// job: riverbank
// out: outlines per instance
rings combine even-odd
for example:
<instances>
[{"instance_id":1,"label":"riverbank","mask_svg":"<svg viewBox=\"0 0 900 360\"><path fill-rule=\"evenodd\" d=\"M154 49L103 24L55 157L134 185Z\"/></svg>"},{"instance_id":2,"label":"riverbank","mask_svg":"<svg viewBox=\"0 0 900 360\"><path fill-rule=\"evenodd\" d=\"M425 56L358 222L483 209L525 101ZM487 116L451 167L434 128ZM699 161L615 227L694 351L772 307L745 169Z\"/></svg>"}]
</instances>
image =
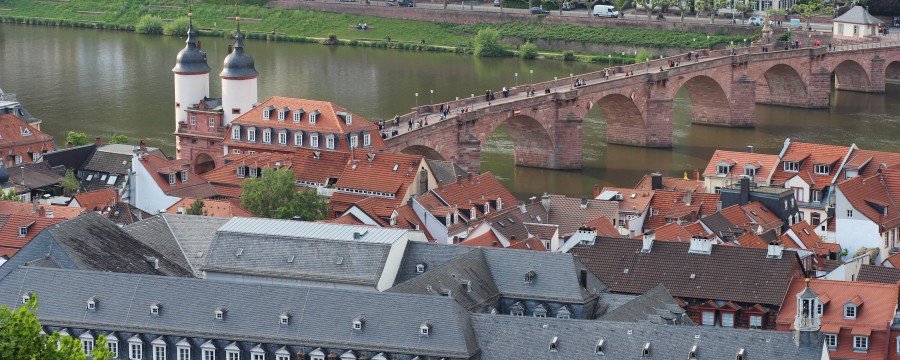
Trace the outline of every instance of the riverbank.
<instances>
[{"instance_id":1,"label":"riverbank","mask_svg":"<svg viewBox=\"0 0 900 360\"><path fill-rule=\"evenodd\" d=\"M707 34L664 30L629 29L543 23L540 16L532 22L515 22L476 24L462 24L443 22L406 20L328 11L294 10L247 6L240 8L242 27L249 37L276 41L319 42L333 35L340 39L342 44L351 45L411 50L467 53L471 51L471 41L477 31L483 28L497 29L511 50L520 39L541 41L548 46L570 42L592 45L616 45L616 55L621 47L628 46L635 50L646 49L653 55L665 53L670 47L675 51L700 45L735 42L740 43L746 37L730 35L713 35L704 43ZM98 0L46 1L22 0L6 0L1 3L0 21L37 25L78 27L133 31L135 25L142 16L151 15L170 21L187 14L182 2L121 0L107 1ZM232 32L237 11L234 7L202 3L193 5L195 25L202 29L201 35L226 36ZM540 49L550 58L561 58L562 49ZM597 52L583 54L579 58L585 62L597 57ZM355 29L358 23L367 23L370 30L362 31ZM596 46L581 46L580 49L603 49ZM633 62L634 56L624 56ZM625 51L632 55L636 51Z\"/></svg>"}]
</instances>

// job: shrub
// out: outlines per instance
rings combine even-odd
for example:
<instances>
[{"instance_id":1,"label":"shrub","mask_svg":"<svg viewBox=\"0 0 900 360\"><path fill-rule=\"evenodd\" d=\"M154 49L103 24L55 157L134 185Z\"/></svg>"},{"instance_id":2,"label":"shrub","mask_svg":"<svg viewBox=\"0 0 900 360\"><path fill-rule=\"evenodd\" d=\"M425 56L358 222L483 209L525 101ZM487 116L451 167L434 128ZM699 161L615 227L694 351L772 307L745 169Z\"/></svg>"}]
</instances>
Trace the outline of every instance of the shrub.
<instances>
[{"instance_id":1,"label":"shrub","mask_svg":"<svg viewBox=\"0 0 900 360\"><path fill-rule=\"evenodd\" d=\"M777 40L780 41L790 41L791 39L791 31L789 30L779 36Z\"/></svg>"},{"instance_id":2,"label":"shrub","mask_svg":"<svg viewBox=\"0 0 900 360\"><path fill-rule=\"evenodd\" d=\"M576 60L575 53L574 51L570 50L566 50L562 52L562 57L564 61L574 61Z\"/></svg>"},{"instance_id":3,"label":"shrub","mask_svg":"<svg viewBox=\"0 0 900 360\"><path fill-rule=\"evenodd\" d=\"M182 36L187 34L189 28L190 20L185 17L181 17L176 19L172 22L165 25L163 29L163 34L169 36Z\"/></svg>"},{"instance_id":4,"label":"shrub","mask_svg":"<svg viewBox=\"0 0 900 360\"><path fill-rule=\"evenodd\" d=\"M500 33L496 30L488 28L479 29L475 39L474 54L481 57L498 57L507 55L507 51L503 49L500 40Z\"/></svg>"},{"instance_id":5,"label":"shrub","mask_svg":"<svg viewBox=\"0 0 900 360\"><path fill-rule=\"evenodd\" d=\"M640 50L639 50L635 58L635 63L640 63L653 58L652 54L647 50L646 49L642 49Z\"/></svg>"},{"instance_id":6,"label":"shrub","mask_svg":"<svg viewBox=\"0 0 900 360\"><path fill-rule=\"evenodd\" d=\"M141 17L135 26L135 31L142 34L146 34L159 35L163 34L163 23L160 18L149 15L144 15L146 16Z\"/></svg>"},{"instance_id":7,"label":"shrub","mask_svg":"<svg viewBox=\"0 0 900 360\"><path fill-rule=\"evenodd\" d=\"M538 49L536 45L530 42L526 42L521 48L520 55L522 59L533 59L537 58L538 54Z\"/></svg>"}]
</instances>

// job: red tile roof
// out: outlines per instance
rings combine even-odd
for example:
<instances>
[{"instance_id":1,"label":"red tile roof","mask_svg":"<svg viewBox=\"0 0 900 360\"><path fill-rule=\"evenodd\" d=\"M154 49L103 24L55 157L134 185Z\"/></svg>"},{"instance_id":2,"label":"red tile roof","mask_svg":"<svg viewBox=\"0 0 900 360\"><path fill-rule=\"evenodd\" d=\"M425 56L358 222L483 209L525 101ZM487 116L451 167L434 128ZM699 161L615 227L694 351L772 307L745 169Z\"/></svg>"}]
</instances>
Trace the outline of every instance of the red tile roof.
<instances>
[{"instance_id":1,"label":"red tile roof","mask_svg":"<svg viewBox=\"0 0 900 360\"><path fill-rule=\"evenodd\" d=\"M596 236L601 236L614 237L621 236L618 230L613 224L612 220L609 219L604 216L600 216L599 218L589 221L583 225L596 230Z\"/></svg>"},{"instance_id":2,"label":"red tile roof","mask_svg":"<svg viewBox=\"0 0 900 360\"><path fill-rule=\"evenodd\" d=\"M820 297L827 297L831 300L825 305L823 315L819 316L822 326L821 332L834 332L838 329L847 330L854 333L887 332L898 304L897 295L900 290L900 284L888 284L813 279L808 282L808 287ZM797 311L797 303L796 296L806 288L807 284L805 279L793 279L776 321L776 327L779 331L792 329ZM858 358L858 354L852 352L852 341L843 342L839 341L837 350L829 352L832 358ZM855 319L845 319L843 306L850 302L861 303ZM874 347L874 343L870 340L870 346ZM870 352L879 353L874 351L870 347Z\"/></svg>"},{"instance_id":3,"label":"red tile roof","mask_svg":"<svg viewBox=\"0 0 900 360\"><path fill-rule=\"evenodd\" d=\"M547 251L547 249L542 241L535 237L531 237L531 238L513 243L507 248L514 249L526 250L541 251Z\"/></svg>"},{"instance_id":4,"label":"red tile roof","mask_svg":"<svg viewBox=\"0 0 900 360\"><path fill-rule=\"evenodd\" d=\"M882 266L889 266L895 268L900 268L900 253L897 253L892 255L887 258L882 262Z\"/></svg>"},{"instance_id":5,"label":"red tile roof","mask_svg":"<svg viewBox=\"0 0 900 360\"><path fill-rule=\"evenodd\" d=\"M16 201L0 200L0 214L34 215L40 213L42 207L46 217L50 215L46 213L46 210L51 210L53 218L71 219L87 212L84 208L80 208L52 205L36 205Z\"/></svg>"},{"instance_id":6,"label":"red tile roof","mask_svg":"<svg viewBox=\"0 0 900 360\"><path fill-rule=\"evenodd\" d=\"M238 177L237 167L241 166L259 169L274 169L282 167L286 167L291 168L293 155L283 154L250 154L246 155L235 155L230 158L231 162L200 175L214 185L235 185L239 186L250 176L245 172L244 176Z\"/></svg>"},{"instance_id":7,"label":"red tile roof","mask_svg":"<svg viewBox=\"0 0 900 360\"><path fill-rule=\"evenodd\" d=\"M218 217L254 217L251 213L228 201L222 201L206 199L202 199L204 204L203 209L204 215ZM173 214L183 214L199 199L187 197L180 200L165 210L166 213Z\"/></svg>"},{"instance_id":8,"label":"red tile roof","mask_svg":"<svg viewBox=\"0 0 900 360\"><path fill-rule=\"evenodd\" d=\"M778 167L779 161L778 156L769 154L721 150L716 150L710 159L703 173L703 177L716 177L739 178L744 174L744 166L748 164L757 167L756 178L771 179ZM723 176L718 175L718 164L723 162L732 165L728 174Z\"/></svg>"},{"instance_id":9,"label":"red tile roof","mask_svg":"<svg viewBox=\"0 0 900 360\"><path fill-rule=\"evenodd\" d=\"M328 151L319 151L307 149L297 149L292 158L292 169L297 180L303 182L319 184L326 184L329 179L338 179L344 170L350 158L350 152Z\"/></svg>"},{"instance_id":10,"label":"red tile roof","mask_svg":"<svg viewBox=\"0 0 900 360\"><path fill-rule=\"evenodd\" d=\"M707 231L704 229L702 224L698 221L684 226L683 227L687 232L691 234L691 236L703 236L708 235Z\"/></svg>"},{"instance_id":11,"label":"red tile roof","mask_svg":"<svg viewBox=\"0 0 900 360\"><path fill-rule=\"evenodd\" d=\"M120 200L117 192L115 188L105 188L103 189L73 194L73 197L77 202L80 207L85 208L89 211L98 211L103 210L106 206L110 206L116 203Z\"/></svg>"},{"instance_id":12,"label":"red tile roof","mask_svg":"<svg viewBox=\"0 0 900 360\"><path fill-rule=\"evenodd\" d=\"M40 232L48 227L66 220L63 218L49 218L35 215L9 214L0 215L0 248L8 249L4 252L11 256L20 249L32 239ZM26 232L24 236L20 236L20 228L25 226Z\"/></svg>"},{"instance_id":13,"label":"red tile roof","mask_svg":"<svg viewBox=\"0 0 900 360\"><path fill-rule=\"evenodd\" d=\"M768 249L768 242L757 235L753 233L747 233L742 236L734 240L743 247L747 247L763 249Z\"/></svg>"},{"instance_id":14,"label":"red tile roof","mask_svg":"<svg viewBox=\"0 0 900 360\"><path fill-rule=\"evenodd\" d=\"M644 229L655 229L663 226L666 222L667 213L674 208L687 205L685 201L686 194L681 192L661 191L656 191L651 201L651 206L652 212L645 222ZM717 204L720 199L720 194L691 193L691 206L699 206L698 217L703 217L717 212Z\"/></svg>"},{"instance_id":15,"label":"red tile roof","mask_svg":"<svg viewBox=\"0 0 900 360\"><path fill-rule=\"evenodd\" d=\"M431 192L441 198L444 203L434 201L423 195L423 200L431 206L442 205L445 203L452 207L456 207L460 209L470 209L472 204L479 205L483 205L489 201L494 201L496 205L491 205L491 211L501 210L509 207L513 207L517 205L517 200L499 181L491 172L486 172L479 175L460 179L453 183L440 185ZM477 218L483 215L482 210L476 210L477 215L473 216L469 215L468 218ZM500 209L497 209L496 202L500 198Z\"/></svg>"},{"instance_id":16,"label":"red tile roof","mask_svg":"<svg viewBox=\"0 0 900 360\"><path fill-rule=\"evenodd\" d=\"M503 247L503 245L492 229L489 228L486 232L482 234L475 237L465 239L465 240L459 243L459 245L473 246L490 247Z\"/></svg>"},{"instance_id":17,"label":"red tile roof","mask_svg":"<svg viewBox=\"0 0 900 360\"><path fill-rule=\"evenodd\" d=\"M374 153L363 150L355 150L354 159L347 162L337 182L333 186L338 189L349 189L384 193L389 194L396 194L397 198L402 199L406 190L411 184L420 168L424 166L424 158L419 155L415 155L381 152Z\"/></svg>"},{"instance_id":18,"label":"red tile roof","mask_svg":"<svg viewBox=\"0 0 900 360\"><path fill-rule=\"evenodd\" d=\"M360 134L358 146L363 147L363 132L371 135L371 150L386 147L375 124L331 102L274 96L268 99L233 121L231 126L241 125L242 136L240 141L232 140L230 126L223 141L225 145L246 148L264 149L285 152L291 152L296 148L293 144L293 136L288 136L288 145L277 145L277 131L283 129L290 131L304 131L304 146L309 146L308 133L320 133L320 146L324 150L326 134L335 134L337 138L337 147L333 150L349 151L349 141L345 135L353 133ZM245 127L273 128L272 144L262 144L262 137L258 135L255 143L247 142ZM278 112L286 107L290 109L283 121L278 121ZM293 113L302 109L304 112L299 122L293 122ZM315 123L309 123L309 115L315 111L319 111ZM269 119L263 119L263 111L274 107ZM348 124L339 114L350 114L352 122Z\"/></svg>"},{"instance_id":19,"label":"red tile roof","mask_svg":"<svg viewBox=\"0 0 900 360\"><path fill-rule=\"evenodd\" d=\"M676 223L669 223L654 230L655 240L668 241L689 242L692 236L686 229ZM638 235L637 239L642 239L644 235Z\"/></svg>"},{"instance_id":20,"label":"red tile roof","mask_svg":"<svg viewBox=\"0 0 900 360\"><path fill-rule=\"evenodd\" d=\"M826 256L833 253L836 254L840 252L840 245L836 243L826 243L817 235L811 225L804 221L801 221L790 227L790 233L793 233L799 240L802 244L803 248L807 250L812 251L821 256ZM787 248L787 241L783 239L791 239L791 242L797 245L801 245L794 242L786 232L781 238Z\"/></svg>"},{"instance_id":21,"label":"red tile roof","mask_svg":"<svg viewBox=\"0 0 900 360\"><path fill-rule=\"evenodd\" d=\"M427 229L415 213L411 206L405 203L404 205L396 208L395 210L397 214L395 228L412 229L418 229L422 231L429 242L435 242L434 238Z\"/></svg>"},{"instance_id":22,"label":"red tile roof","mask_svg":"<svg viewBox=\"0 0 900 360\"><path fill-rule=\"evenodd\" d=\"M655 192L652 190L639 190L624 188L606 187L602 189L601 193L609 191L618 192L621 196L623 200L615 200L618 205L620 212L624 212L631 211L639 213L643 213L648 207Z\"/></svg>"},{"instance_id":23,"label":"red tile roof","mask_svg":"<svg viewBox=\"0 0 900 360\"><path fill-rule=\"evenodd\" d=\"M857 149L852 153L845 166L845 170L858 170L859 176L871 176L877 173L880 168L894 169L900 167L900 153L877 151L871 150Z\"/></svg>"},{"instance_id":24,"label":"red tile roof","mask_svg":"<svg viewBox=\"0 0 900 360\"><path fill-rule=\"evenodd\" d=\"M358 218L352 214L348 213L334 219L328 220L319 220L316 222L330 223L334 224L355 225L360 226L367 225L362 221Z\"/></svg>"},{"instance_id":25,"label":"red tile roof","mask_svg":"<svg viewBox=\"0 0 900 360\"><path fill-rule=\"evenodd\" d=\"M772 179L772 185L782 185L787 181L796 176L799 176L810 185L812 189L820 190L830 185L835 176L844 157L848 154L851 147L830 145L795 142L791 141L782 157L782 162L787 161L796 161L800 162L799 169L797 172L785 171L784 166L780 166L776 171ZM823 175L814 173L814 164L826 164L831 166L829 174Z\"/></svg>"},{"instance_id":26,"label":"red tile roof","mask_svg":"<svg viewBox=\"0 0 900 360\"><path fill-rule=\"evenodd\" d=\"M205 179L191 170L189 161L179 159L175 160L168 160L157 152L151 153L143 153L140 157L139 164L144 167L154 180L159 188L166 194L171 196L180 197L210 198L218 195L216 189ZM181 171L188 171L188 180L184 183L179 173ZM174 185L170 185L168 178L169 174L175 174L176 180Z\"/></svg>"},{"instance_id":27,"label":"red tile roof","mask_svg":"<svg viewBox=\"0 0 900 360\"><path fill-rule=\"evenodd\" d=\"M869 177L859 176L837 184L838 188L856 210L881 227L880 232L900 225L900 211L895 204L900 204L900 169L886 169L879 173Z\"/></svg>"},{"instance_id":28,"label":"red tile roof","mask_svg":"<svg viewBox=\"0 0 900 360\"><path fill-rule=\"evenodd\" d=\"M29 163L33 161L29 153L42 153L46 151L51 151L56 149L53 143L53 137L38 130L12 114L0 114L0 151L5 159L9 160L16 155L22 155L22 162Z\"/></svg>"},{"instance_id":29,"label":"red tile roof","mask_svg":"<svg viewBox=\"0 0 900 360\"><path fill-rule=\"evenodd\" d=\"M764 205L762 203L753 201L741 206L741 208L744 212L752 221L755 224L762 227L762 232L763 232L779 228L785 223L779 218Z\"/></svg>"},{"instance_id":30,"label":"red tile roof","mask_svg":"<svg viewBox=\"0 0 900 360\"><path fill-rule=\"evenodd\" d=\"M680 192L684 192L689 189L693 192L706 192L705 183L701 181L690 179L670 177L662 177L663 190ZM637 190L652 190L652 177L649 175L644 175L634 188Z\"/></svg>"}]
</instances>

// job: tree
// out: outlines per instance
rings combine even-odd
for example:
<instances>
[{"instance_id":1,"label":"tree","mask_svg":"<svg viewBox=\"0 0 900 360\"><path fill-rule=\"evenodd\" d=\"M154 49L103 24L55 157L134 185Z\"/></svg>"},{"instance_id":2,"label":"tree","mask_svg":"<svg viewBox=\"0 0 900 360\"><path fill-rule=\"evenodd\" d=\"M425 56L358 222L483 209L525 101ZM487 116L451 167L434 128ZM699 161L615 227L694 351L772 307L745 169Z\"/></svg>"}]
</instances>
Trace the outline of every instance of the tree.
<instances>
[{"instance_id":1,"label":"tree","mask_svg":"<svg viewBox=\"0 0 900 360\"><path fill-rule=\"evenodd\" d=\"M496 57L505 56L507 53L501 44L501 39L499 31L489 28L485 28L478 31L475 39L474 52L474 56L489 57Z\"/></svg>"},{"instance_id":2,"label":"tree","mask_svg":"<svg viewBox=\"0 0 900 360\"><path fill-rule=\"evenodd\" d=\"M113 144L127 144L129 139L127 135L121 134L116 134L111 137L110 143Z\"/></svg>"},{"instance_id":3,"label":"tree","mask_svg":"<svg viewBox=\"0 0 900 360\"><path fill-rule=\"evenodd\" d=\"M14 188L10 188L7 190L0 190L0 200L18 201L20 202L24 201L15 193Z\"/></svg>"},{"instance_id":4,"label":"tree","mask_svg":"<svg viewBox=\"0 0 900 360\"><path fill-rule=\"evenodd\" d=\"M522 59L533 59L537 58L538 54L538 47L534 44L530 42L526 42L521 48L520 55Z\"/></svg>"},{"instance_id":5,"label":"tree","mask_svg":"<svg viewBox=\"0 0 900 360\"><path fill-rule=\"evenodd\" d=\"M298 216L307 221L324 219L328 209L327 200L318 194L315 189L309 189L305 191L297 191L296 180L292 171L286 168L276 170L270 169L263 169L262 177L246 179L242 185L241 207L260 217L289 219Z\"/></svg>"},{"instance_id":6,"label":"tree","mask_svg":"<svg viewBox=\"0 0 900 360\"><path fill-rule=\"evenodd\" d=\"M162 19L148 14L140 18L135 26L135 32L142 34L158 35L162 35L164 27L163 24Z\"/></svg>"},{"instance_id":7,"label":"tree","mask_svg":"<svg viewBox=\"0 0 900 360\"><path fill-rule=\"evenodd\" d=\"M186 214L191 215L201 215L205 216L208 215L206 210L205 212L204 207L204 201L201 199L196 199L186 211Z\"/></svg>"},{"instance_id":8,"label":"tree","mask_svg":"<svg viewBox=\"0 0 900 360\"><path fill-rule=\"evenodd\" d=\"M0 353L4 359L36 359L59 360L85 360L86 356L83 352L80 342L68 336L61 336L57 331L50 335L41 334L41 325L36 315L37 309L37 294L32 294L29 300L15 310L10 310L5 304L0 309ZM98 353L99 357L93 357L93 360L106 360L111 357L102 357L103 353Z\"/></svg>"},{"instance_id":9,"label":"tree","mask_svg":"<svg viewBox=\"0 0 900 360\"><path fill-rule=\"evenodd\" d=\"M653 12L656 8L661 7L666 0L638 0L642 6L647 12L647 19L652 21L651 16Z\"/></svg>"},{"instance_id":10,"label":"tree","mask_svg":"<svg viewBox=\"0 0 900 360\"><path fill-rule=\"evenodd\" d=\"M678 9L680 14L680 22L684 22L685 13L689 10L689 6L693 2L684 0L668 0L668 6L674 7Z\"/></svg>"},{"instance_id":11,"label":"tree","mask_svg":"<svg viewBox=\"0 0 900 360\"><path fill-rule=\"evenodd\" d=\"M99 335L95 342L93 349L91 353L91 360L110 360L115 358L115 354L107 346L107 341L104 335Z\"/></svg>"},{"instance_id":12,"label":"tree","mask_svg":"<svg viewBox=\"0 0 900 360\"><path fill-rule=\"evenodd\" d=\"M186 36L189 29L190 22L189 18L185 17L179 17L173 21L165 24L163 30L163 34L169 36Z\"/></svg>"},{"instance_id":13,"label":"tree","mask_svg":"<svg viewBox=\"0 0 900 360\"><path fill-rule=\"evenodd\" d=\"M618 17L620 18L624 18L624 14L625 8L629 2L631 0L611 0L614 7L618 12Z\"/></svg>"},{"instance_id":14,"label":"tree","mask_svg":"<svg viewBox=\"0 0 900 360\"><path fill-rule=\"evenodd\" d=\"M76 178L72 169L68 169L65 174L64 178L60 184L63 189L63 195L69 197L75 194L80 187L80 181Z\"/></svg>"},{"instance_id":15,"label":"tree","mask_svg":"<svg viewBox=\"0 0 900 360\"><path fill-rule=\"evenodd\" d=\"M69 131L67 135L67 143L71 143L75 146L87 145L90 142L84 132L79 132Z\"/></svg>"},{"instance_id":16,"label":"tree","mask_svg":"<svg viewBox=\"0 0 900 360\"><path fill-rule=\"evenodd\" d=\"M735 0L733 6L733 10L741 14L741 24L743 25L745 21L745 15L749 12L753 10L753 5L746 0Z\"/></svg>"},{"instance_id":17,"label":"tree","mask_svg":"<svg viewBox=\"0 0 900 360\"><path fill-rule=\"evenodd\" d=\"M820 1L822 0L811 0L804 4L796 4L791 7L791 11L798 13L803 20L805 21L807 29L810 29L810 20L812 16L824 13L824 11L829 8Z\"/></svg>"},{"instance_id":18,"label":"tree","mask_svg":"<svg viewBox=\"0 0 900 360\"><path fill-rule=\"evenodd\" d=\"M716 13L717 15L718 10L727 6L728 2L727 0L697 0L696 5L698 9L698 16L701 11L705 10L709 11L710 21L711 24L714 24Z\"/></svg>"}]
</instances>

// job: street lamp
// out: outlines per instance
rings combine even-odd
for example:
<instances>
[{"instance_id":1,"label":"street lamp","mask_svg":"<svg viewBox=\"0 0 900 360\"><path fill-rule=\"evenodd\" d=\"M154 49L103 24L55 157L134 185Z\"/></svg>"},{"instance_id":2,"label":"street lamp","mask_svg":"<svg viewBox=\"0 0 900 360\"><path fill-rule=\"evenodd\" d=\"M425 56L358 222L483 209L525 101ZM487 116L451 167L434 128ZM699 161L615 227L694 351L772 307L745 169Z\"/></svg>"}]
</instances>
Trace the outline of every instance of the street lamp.
<instances>
[{"instance_id":1,"label":"street lamp","mask_svg":"<svg viewBox=\"0 0 900 360\"><path fill-rule=\"evenodd\" d=\"M530 83L533 83L533 69L528 70L530 71Z\"/></svg>"},{"instance_id":2,"label":"street lamp","mask_svg":"<svg viewBox=\"0 0 900 360\"><path fill-rule=\"evenodd\" d=\"M711 49L710 36L711 35L707 35L708 49L709 50Z\"/></svg>"},{"instance_id":3,"label":"street lamp","mask_svg":"<svg viewBox=\"0 0 900 360\"><path fill-rule=\"evenodd\" d=\"M747 47L747 43L746 45L747 39L745 38L743 39L744 45L744 47Z\"/></svg>"},{"instance_id":4,"label":"street lamp","mask_svg":"<svg viewBox=\"0 0 900 360\"><path fill-rule=\"evenodd\" d=\"M608 67L611 67L611 54L608 54Z\"/></svg>"},{"instance_id":5,"label":"street lamp","mask_svg":"<svg viewBox=\"0 0 900 360\"><path fill-rule=\"evenodd\" d=\"M622 56L622 66L624 66L624 64L626 52L623 51L621 54Z\"/></svg>"},{"instance_id":6,"label":"street lamp","mask_svg":"<svg viewBox=\"0 0 900 360\"><path fill-rule=\"evenodd\" d=\"M516 87L518 87L518 73L516 73L518 72L514 73L515 79Z\"/></svg>"},{"instance_id":7,"label":"street lamp","mask_svg":"<svg viewBox=\"0 0 900 360\"><path fill-rule=\"evenodd\" d=\"M432 90L434 89L430 90L430 103L433 104L434 104L433 100L433 96L434 90Z\"/></svg>"},{"instance_id":8,"label":"street lamp","mask_svg":"<svg viewBox=\"0 0 900 360\"><path fill-rule=\"evenodd\" d=\"M418 105L418 98L419 94L417 91L415 94L416 104L416 108Z\"/></svg>"}]
</instances>

